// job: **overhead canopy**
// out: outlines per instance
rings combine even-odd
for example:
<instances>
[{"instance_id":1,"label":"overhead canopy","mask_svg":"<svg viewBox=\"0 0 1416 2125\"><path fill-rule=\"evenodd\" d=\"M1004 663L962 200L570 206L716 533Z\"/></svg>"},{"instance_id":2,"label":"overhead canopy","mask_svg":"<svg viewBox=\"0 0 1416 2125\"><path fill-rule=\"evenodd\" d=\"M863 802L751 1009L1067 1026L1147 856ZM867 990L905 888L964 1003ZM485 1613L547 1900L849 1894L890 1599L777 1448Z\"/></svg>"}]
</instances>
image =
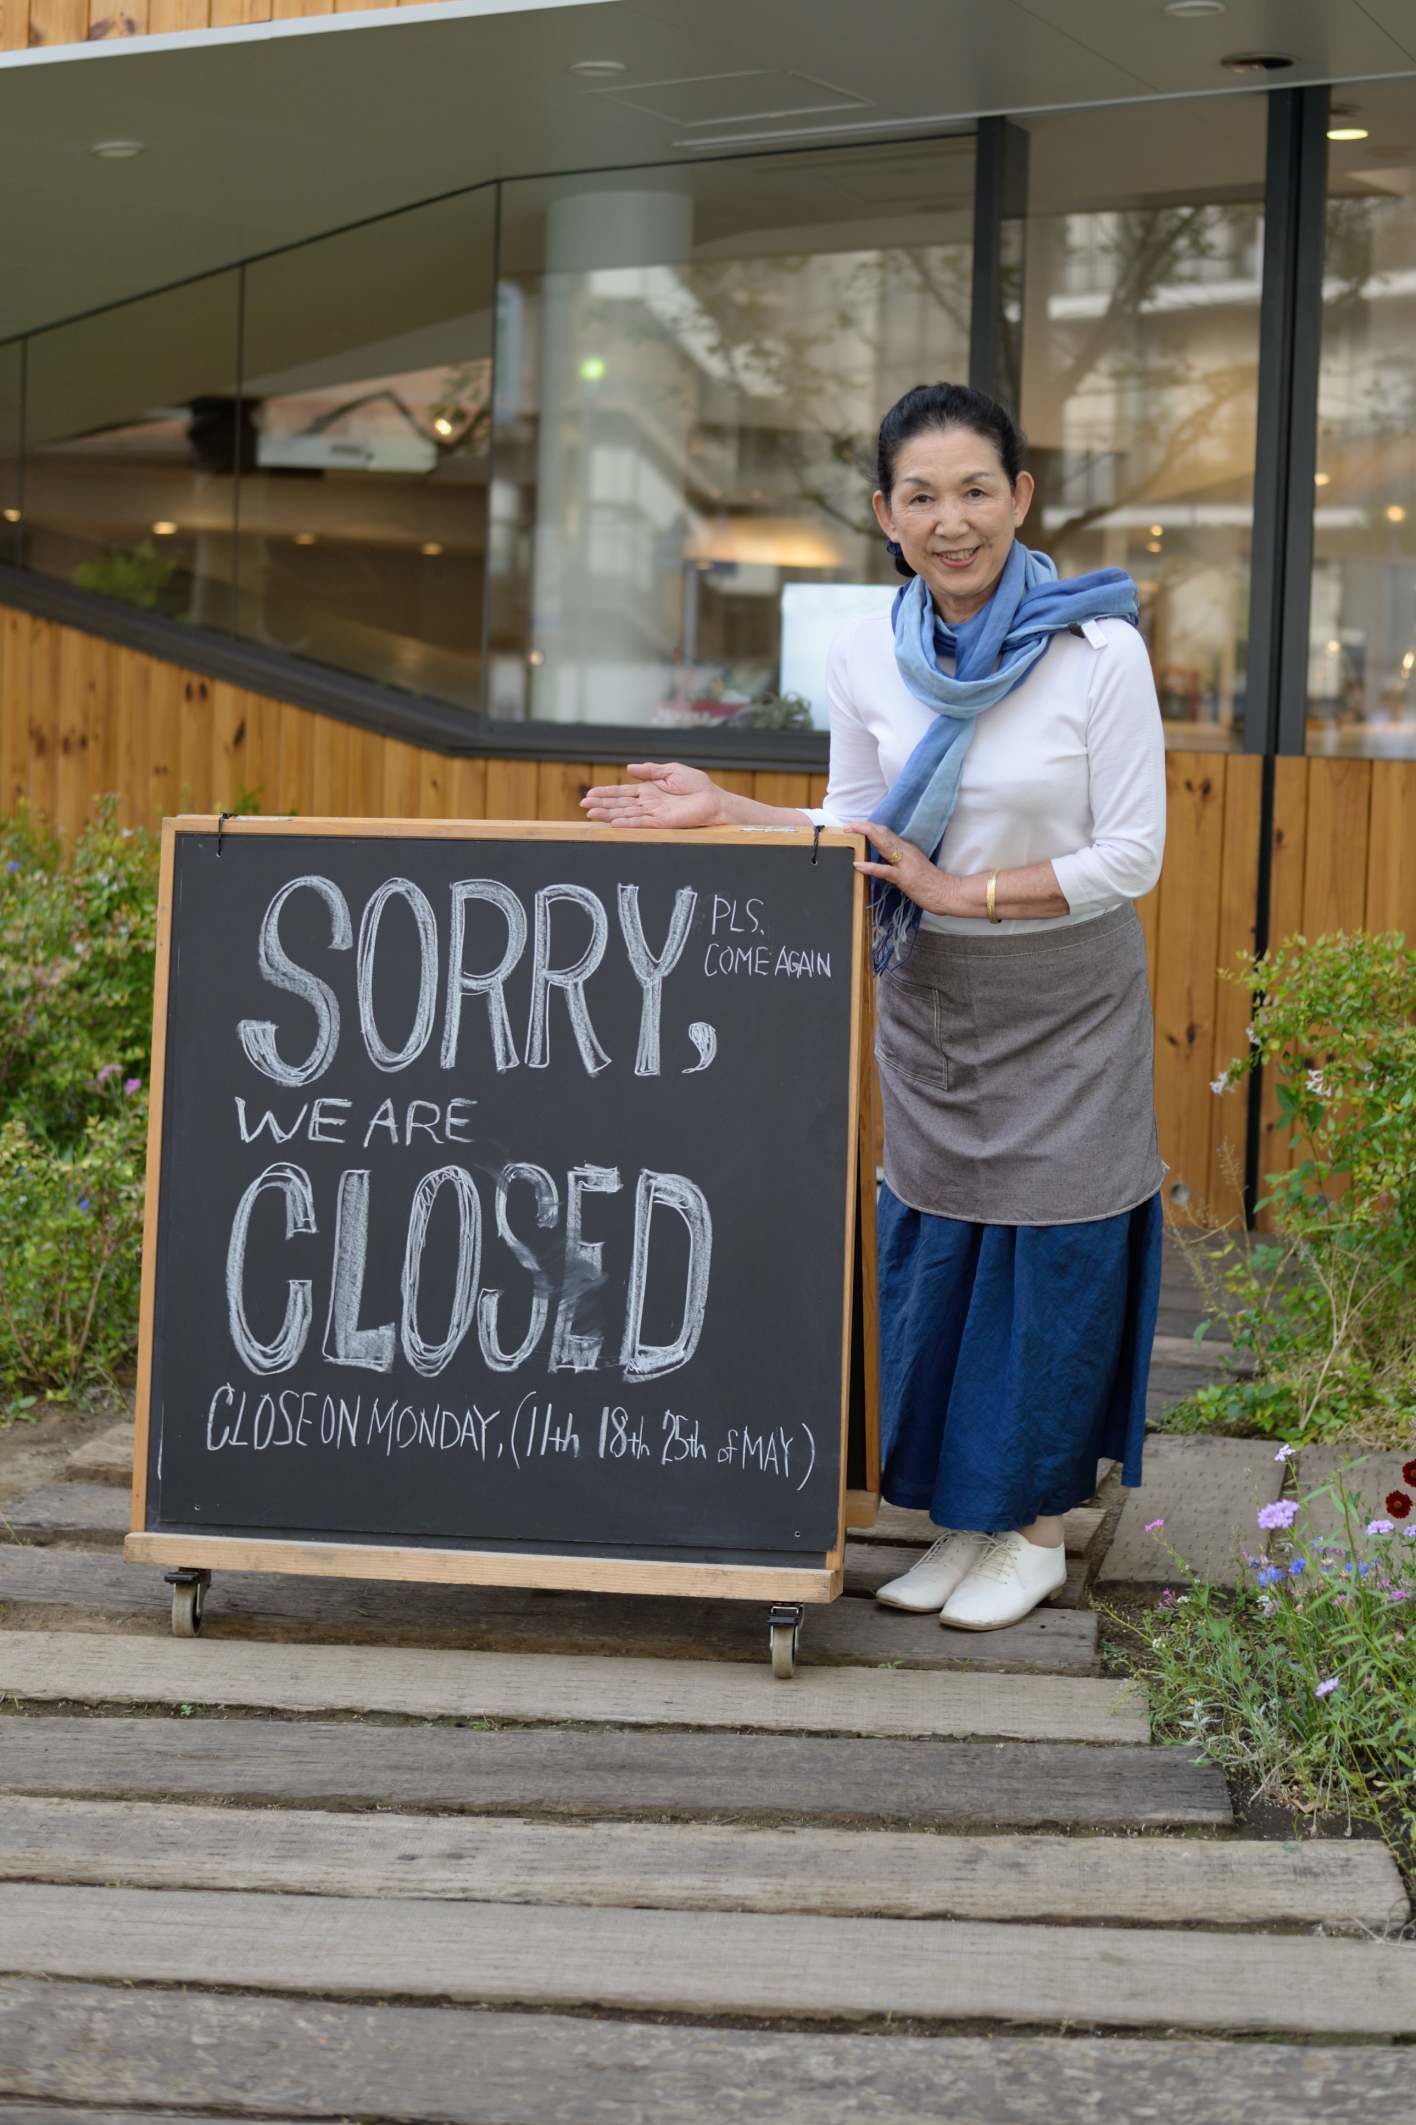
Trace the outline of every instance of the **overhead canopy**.
<instances>
[{"instance_id":1,"label":"overhead canopy","mask_svg":"<svg viewBox=\"0 0 1416 2125\"><path fill-rule=\"evenodd\" d=\"M1236 51L1279 51L1296 62L1268 83L1361 79L1416 71L1416 11L1404 0L1231 0L1217 15L1174 17L1156 0L712 0L568 0L444 0L444 4L0 54L0 339L462 186L492 179L881 139L966 123L982 113L1053 110L1163 96L1253 92L1257 77L1236 75L1221 63ZM140 153L99 155L96 146L140 143ZM585 61L616 62L622 71L576 72Z\"/></svg>"}]
</instances>

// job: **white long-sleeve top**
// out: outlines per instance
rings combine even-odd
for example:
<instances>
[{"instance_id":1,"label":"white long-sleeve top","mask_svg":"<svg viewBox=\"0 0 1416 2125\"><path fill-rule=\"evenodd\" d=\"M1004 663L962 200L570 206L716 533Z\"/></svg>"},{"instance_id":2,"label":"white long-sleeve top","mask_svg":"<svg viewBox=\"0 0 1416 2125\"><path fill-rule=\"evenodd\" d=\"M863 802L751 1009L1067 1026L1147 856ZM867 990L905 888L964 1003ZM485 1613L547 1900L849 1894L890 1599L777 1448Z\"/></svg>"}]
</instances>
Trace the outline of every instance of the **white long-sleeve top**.
<instances>
[{"instance_id":1,"label":"white long-sleeve top","mask_svg":"<svg viewBox=\"0 0 1416 2125\"><path fill-rule=\"evenodd\" d=\"M1146 648L1139 631L1122 620L1087 621L1083 636L1061 632L1015 690L979 716L965 757L957 802L943 840L939 865L954 876L1011 869L1050 860L1070 912L1066 917L1015 919L1001 926L1018 932L1091 919L1150 891L1160 876L1165 833L1165 763L1161 716ZM809 816L834 828L866 819L896 780L934 715L908 691L896 665L890 615L885 611L848 623L835 637L828 661L827 690L831 739L826 805ZM970 918L923 915L925 929L978 934L979 924Z\"/></svg>"}]
</instances>

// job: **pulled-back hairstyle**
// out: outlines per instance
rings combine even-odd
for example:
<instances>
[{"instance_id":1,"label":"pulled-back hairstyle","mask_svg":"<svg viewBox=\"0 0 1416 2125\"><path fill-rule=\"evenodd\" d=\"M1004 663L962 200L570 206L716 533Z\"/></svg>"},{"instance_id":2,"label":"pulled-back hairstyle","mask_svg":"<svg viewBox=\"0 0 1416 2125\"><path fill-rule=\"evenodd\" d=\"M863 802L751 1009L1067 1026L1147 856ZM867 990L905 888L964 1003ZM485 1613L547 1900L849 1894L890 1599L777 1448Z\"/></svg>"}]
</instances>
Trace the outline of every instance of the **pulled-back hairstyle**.
<instances>
[{"instance_id":1,"label":"pulled-back hairstyle","mask_svg":"<svg viewBox=\"0 0 1416 2125\"><path fill-rule=\"evenodd\" d=\"M913 387L890 408L879 426L877 476L879 491L888 499L894 487L899 453L905 443L921 433L959 428L972 431L992 444L1012 488L1023 468L1026 438L1006 409L991 397L967 386L942 381ZM893 541L888 543L898 574L912 578L913 572Z\"/></svg>"}]
</instances>

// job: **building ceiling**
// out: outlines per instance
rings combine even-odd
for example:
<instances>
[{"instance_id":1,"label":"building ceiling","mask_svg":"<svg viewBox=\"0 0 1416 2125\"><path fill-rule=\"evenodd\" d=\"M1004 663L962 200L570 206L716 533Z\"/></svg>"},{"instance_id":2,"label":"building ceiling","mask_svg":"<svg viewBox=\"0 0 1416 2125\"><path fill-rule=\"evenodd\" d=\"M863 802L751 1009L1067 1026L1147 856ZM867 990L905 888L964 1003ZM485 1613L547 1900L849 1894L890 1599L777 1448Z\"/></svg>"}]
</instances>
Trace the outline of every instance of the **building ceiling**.
<instances>
[{"instance_id":1,"label":"building ceiling","mask_svg":"<svg viewBox=\"0 0 1416 2125\"><path fill-rule=\"evenodd\" d=\"M1160 0L711 0L442 0L442 4L0 55L0 339L461 186L508 177L921 135L995 112L1041 112L1161 97L1253 93L1257 80L1225 69L1226 55L1265 50L1296 62L1268 82L1371 79L1416 73L1416 0L1227 0L1220 13L1175 17ZM101 143L141 144L137 153L95 155ZM611 60L622 70L587 76L576 67Z\"/></svg>"}]
</instances>

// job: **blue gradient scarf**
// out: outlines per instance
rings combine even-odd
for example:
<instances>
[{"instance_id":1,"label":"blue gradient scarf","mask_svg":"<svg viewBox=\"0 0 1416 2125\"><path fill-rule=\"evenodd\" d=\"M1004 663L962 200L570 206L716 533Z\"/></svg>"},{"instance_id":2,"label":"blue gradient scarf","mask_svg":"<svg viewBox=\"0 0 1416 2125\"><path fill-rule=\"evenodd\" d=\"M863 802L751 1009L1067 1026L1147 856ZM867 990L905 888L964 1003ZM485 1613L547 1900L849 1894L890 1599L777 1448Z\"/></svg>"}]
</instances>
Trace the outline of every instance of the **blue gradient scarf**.
<instances>
[{"instance_id":1,"label":"blue gradient scarf","mask_svg":"<svg viewBox=\"0 0 1416 2125\"><path fill-rule=\"evenodd\" d=\"M1053 635L1087 620L1114 616L1138 625L1137 593L1132 579L1122 569L1106 569L1061 581L1051 557L1014 542L993 596L975 617L955 629L938 618L923 579L917 576L897 596L892 613L897 667L909 690L936 718L914 749L894 785L869 816L936 859L956 802L965 755L979 715L1013 691L1047 649ZM921 909L886 880L873 880L874 966L879 975L907 959L920 923ZM939 670L940 653L955 657L953 676Z\"/></svg>"}]
</instances>

